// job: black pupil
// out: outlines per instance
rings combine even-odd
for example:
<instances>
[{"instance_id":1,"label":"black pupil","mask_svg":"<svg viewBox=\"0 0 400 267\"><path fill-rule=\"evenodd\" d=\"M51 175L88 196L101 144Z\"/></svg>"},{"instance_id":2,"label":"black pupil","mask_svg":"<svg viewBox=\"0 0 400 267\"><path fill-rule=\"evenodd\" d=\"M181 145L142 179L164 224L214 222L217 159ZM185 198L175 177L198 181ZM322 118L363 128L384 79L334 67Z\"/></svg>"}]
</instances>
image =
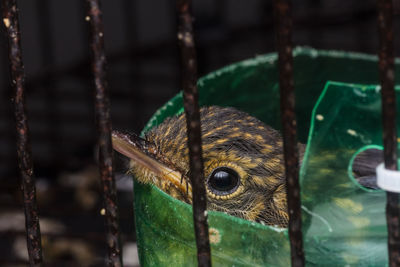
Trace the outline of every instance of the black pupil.
<instances>
[{"instance_id":1,"label":"black pupil","mask_svg":"<svg viewBox=\"0 0 400 267\"><path fill-rule=\"evenodd\" d=\"M232 193L233 190L237 188L239 180L239 175L233 170L229 168L225 167L222 167L215 169L210 176L208 182L211 190L215 193L225 195L231 193Z\"/></svg>"}]
</instances>

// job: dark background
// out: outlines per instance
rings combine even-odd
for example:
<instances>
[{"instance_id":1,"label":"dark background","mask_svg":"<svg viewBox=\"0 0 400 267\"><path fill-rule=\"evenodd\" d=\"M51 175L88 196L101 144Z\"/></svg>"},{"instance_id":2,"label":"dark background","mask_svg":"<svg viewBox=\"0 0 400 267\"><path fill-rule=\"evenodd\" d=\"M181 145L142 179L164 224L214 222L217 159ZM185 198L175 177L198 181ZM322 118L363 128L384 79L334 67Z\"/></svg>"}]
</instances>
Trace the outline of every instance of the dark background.
<instances>
[{"instance_id":1,"label":"dark background","mask_svg":"<svg viewBox=\"0 0 400 267\"><path fill-rule=\"evenodd\" d=\"M93 98L93 86L89 62L88 29L85 20L85 1L72 0L66 1L26 0L19 1L23 52L26 75L28 112L41 223L45 262L49 265L88 266L103 266L106 254L103 219L100 214L101 198L95 155L95 132ZM121 0L103 1L103 12L113 128L139 132L153 113L164 103L179 91L179 62L176 34L175 2L171 0ZM274 51L274 39L272 2L268 0L194 0L195 30L200 76L234 62ZM378 48L375 1L337 0L293 0L294 26L293 44L311 46L315 48L356 51L376 54ZM15 129L8 68L7 45L3 27L0 46L0 266L25 265L27 259L23 212L15 148ZM123 175L124 168L117 164L116 173L119 192L120 214L125 266L136 266L132 198L132 180ZM400 19L396 16L396 27ZM400 7L395 0L395 8Z\"/></svg>"}]
</instances>

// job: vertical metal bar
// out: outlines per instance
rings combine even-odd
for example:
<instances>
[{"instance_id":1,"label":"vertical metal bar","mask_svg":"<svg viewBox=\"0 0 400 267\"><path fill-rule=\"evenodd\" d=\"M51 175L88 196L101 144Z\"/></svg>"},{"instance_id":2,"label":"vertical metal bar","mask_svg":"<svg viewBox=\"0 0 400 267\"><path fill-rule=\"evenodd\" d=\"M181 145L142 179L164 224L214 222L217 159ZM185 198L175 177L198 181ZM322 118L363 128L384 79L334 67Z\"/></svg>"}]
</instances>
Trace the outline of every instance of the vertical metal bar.
<instances>
[{"instance_id":1,"label":"vertical metal bar","mask_svg":"<svg viewBox=\"0 0 400 267\"><path fill-rule=\"evenodd\" d=\"M17 136L17 149L18 161L22 183L22 187L24 202L25 222L27 238L27 243L30 266L40 266L42 263L42 257L41 236L36 198L35 177L34 179L31 148L30 144L25 101L25 85L24 68L22 58L18 14L18 10L16 0L3 0L3 22L8 36L9 46L9 51L10 71L13 90L15 91L14 102L16 124Z\"/></svg>"},{"instance_id":2,"label":"vertical metal bar","mask_svg":"<svg viewBox=\"0 0 400 267\"><path fill-rule=\"evenodd\" d=\"M104 197L105 213L105 220L107 229L108 261L108 266L122 266L121 246L119 236L118 216L117 195L115 181L112 168L111 122L110 117L110 107L108 95L108 91L106 77L106 59L104 47L104 34L101 8L98 0L87 0L87 15L85 19L90 23L90 48L92 55L92 70L94 75L95 91L95 112L98 136L99 156L100 171Z\"/></svg>"},{"instance_id":3,"label":"vertical metal bar","mask_svg":"<svg viewBox=\"0 0 400 267\"><path fill-rule=\"evenodd\" d=\"M0 105L6 109L6 112L3 112L1 120L7 124L0 133L0 135L4 135L4 140L10 144L16 144L16 140L17 140L14 123L15 122L14 113L13 102L11 102L8 96L13 96L13 87L12 83L8 83L4 82L8 77L11 77L10 73L10 69L8 57L8 50L4 49L5 44L8 42L8 35L4 34L0 34L0 42L3 46L0 52L0 72L3 74L0 76L0 80L3 80L3 87L0 91L3 90L2 95L8 97L2 97L0 100ZM17 159L17 152L14 147L10 146L6 151L3 147L0 161L3 166L5 166L6 173L10 173L12 176L16 177L20 176L18 175L19 170L16 166L19 164L14 160Z\"/></svg>"},{"instance_id":4,"label":"vertical metal bar","mask_svg":"<svg viewBox=\"0 0 400 267\"><path fill-rule=\"evenodd\" d=\"M380 44L379 53L379 67L381 87L382 105L383 136L384 150L384 163L386 169L394 170L398 170L397 161L397 141L396 118L396 99L394 87L394 80L395 76L394 67L393 25L393 11L392 0L377 0L378 12L378 18L379 40ZM397 193L387 192L386 214L388 230L388 244L389 260L390 266L400 266L400 243L399 220L399 198Z\"/></svg>"},{"instance_id":5,"label":"vertical metal bar","mask_svg":"<svg viewBox=\"0 0 400 267\"><path fill-rule=\"evenodd\" d=\"M295 111L295 100L293 76L292 33L291 0L274 0L276 46L278 51L279 59L279 72L280 94L281 116L283 132L284 150L285 168L287 192L287 198L289 217L289 232L291 251L292 266L304 266L304 258L302 234L301 219L301 208L299 178L299 159L297 139L297 129Z\"/></svg>"},{"instance_id":6,"label":"vertical metal bar","mask_svg":"<svg viewBox=\"0 0 400 267\"><path fill-rule=\"evenodd\" d=\"M191 9L191 0L177 0L178 22L178 39L180 47L181 57L181 82L183 90L184 106L186 117L188 138L190 169L190 177L193 190L193 208L194 224L197 248L198 256L198 266L211 266L211 260L208 228L206 206L206 195L204 179L202 152L201 131L200 116L198 100L197 81L197 64L195 47L193 35Z\"/></svg>"}]
</instances>

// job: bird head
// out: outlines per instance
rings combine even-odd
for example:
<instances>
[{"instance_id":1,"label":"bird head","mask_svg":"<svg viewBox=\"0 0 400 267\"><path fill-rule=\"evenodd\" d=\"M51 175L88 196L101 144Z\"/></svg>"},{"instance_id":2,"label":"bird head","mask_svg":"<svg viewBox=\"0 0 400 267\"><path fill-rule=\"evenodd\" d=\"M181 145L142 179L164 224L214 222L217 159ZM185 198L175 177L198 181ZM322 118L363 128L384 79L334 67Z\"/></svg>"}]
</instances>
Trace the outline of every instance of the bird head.
<instances>
[{"instance_id":1,"label":"bird head","mask_svg":"<svg viewBox=\"0 0 400 267\"><path fill-rule=\"evenodd\" d=\"M282 140L279 132L266 125L257 119L245 113L232 108L225 108L213 106L200 108L203 157L204 163L204 180L207 196L207 209L219 211L248 220L285 228L288 222ZM189 164L185 114L166 119L163 123L149 131L143 139L135 135L124 134L116 131L112 132L112 140L114 149L128 157L130 161L128 172L134 175L139 182L153 184L173 197L190 204L192 203L192 190L189 175L190 170ZM304 150L300 144L299 149Z\"/></svg>"}]
</instances>

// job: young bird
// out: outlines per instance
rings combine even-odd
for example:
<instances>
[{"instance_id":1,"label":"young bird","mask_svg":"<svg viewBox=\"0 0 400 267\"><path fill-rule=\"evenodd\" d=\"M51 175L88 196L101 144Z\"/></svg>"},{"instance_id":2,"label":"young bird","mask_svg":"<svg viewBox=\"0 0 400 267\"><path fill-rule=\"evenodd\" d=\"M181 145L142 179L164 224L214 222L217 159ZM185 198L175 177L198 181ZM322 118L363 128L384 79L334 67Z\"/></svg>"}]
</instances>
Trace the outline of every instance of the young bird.
<instances>
[{"instance_id":1,"label":"young bird","mask_svg":"<svg viewBox=\"0 0 400 267\"><path fill-rule=\"evenodd\" d=\"M278 132L257 119L245 113L232 108L225 108L213 106L201 108L200 112L205 181L208 204L206 209L219 211L248 220L279 227L287 227L288 220L282 138ZM135 135L123 134L114 130L112 134L113 148L130 159L129 171L140 182L153 184L173 197L190 204L192 203L192 191L189 176L189 164L185 115L169 118L146 134L144 140ZM303 157L305 145L298 143L300 162Z\"/></svg>"}]
</instances>

